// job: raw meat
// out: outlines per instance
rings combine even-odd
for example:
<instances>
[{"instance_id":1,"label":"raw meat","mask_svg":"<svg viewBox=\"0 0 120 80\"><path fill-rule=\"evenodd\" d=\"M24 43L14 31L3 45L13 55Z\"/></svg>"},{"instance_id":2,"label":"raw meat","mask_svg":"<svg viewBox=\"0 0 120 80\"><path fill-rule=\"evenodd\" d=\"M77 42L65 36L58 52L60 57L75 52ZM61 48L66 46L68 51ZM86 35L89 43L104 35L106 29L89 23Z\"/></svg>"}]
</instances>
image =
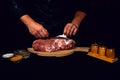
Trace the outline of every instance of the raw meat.
<instances>
[{"instance_id":1,"label":"raw meat","mask_svg":"<svg viewBox=\"0 0 120 80\"><path fill-rule=\"evenodd\" d=\"M38 39L33 42L32 47L35 51L48 52L52 52L62 50L66 50L74 48L76 43L75 42L75 41L71 39L57 38L51 38L49 39Z\"/></svg>"}]
</instances>

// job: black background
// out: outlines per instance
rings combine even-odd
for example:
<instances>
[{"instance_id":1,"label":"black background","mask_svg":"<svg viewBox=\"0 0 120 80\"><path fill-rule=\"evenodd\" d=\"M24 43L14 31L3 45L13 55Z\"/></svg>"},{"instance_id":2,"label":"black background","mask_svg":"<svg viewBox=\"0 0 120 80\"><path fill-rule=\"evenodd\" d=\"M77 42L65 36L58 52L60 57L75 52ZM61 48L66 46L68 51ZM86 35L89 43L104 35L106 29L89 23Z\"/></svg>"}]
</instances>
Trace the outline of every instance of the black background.
<instances>
[{"instance_id":1,"label":"black background","mask_svg":"<svg viewBox=\"0 0 120 80\"><path fill-rule=\"evenodd\" d=\"M10 72L6 74L11 74L11 72L16 73L17 71L21 73L19 74L25 74L23 77L29 73L30 71L34 73L30 73L28 77L32 76L36 71L38 72L37 77L39 76L39 72L42 71L43 75L49 74L52 76L58 74L57 76L63 74L62 77L65 77L66 75L68 76L67 77L73 76L74 72L76 75L77 71L78 73L74 79L77 77L95 79L95 80L102 79L104 80L104 78L114 80L117 78L119 78L119 76L118 76L120 71L119 68L119 62L113 64L105 63L101 61L95 59L89 58L83 55L82 55L80 60L79 61L78 55L73 55L68 57L62 58L57 59L51 58L47 58L41 57L41 62L42 63L38 64L37 58L39 57L32 58L30 59L31 63L35 63L30 65L29 59L26 61L20 64L12 64L8 62L9 63L2 63L5 65L1 67L4 68L6 68L9 66L15 68L15 70L10 70ZM82 46L89 46L92 44L90 43L98 42L98 43L106 45L110 47L115 47L117 50L119 52L120 46L119 47L120 43L119 35L120 33L119 29L120 23L120 14L119 10L120 10L119 2L111 0L91 0L91 5L89 17L87 17L88 25L83 31L83 40L81 37L83 44L82 42ZM21 49L22 48L24 49L30 46L31 46L32 40L34 40L33 36L30 35L26 27L17 19L10 13L9 8L7 1L2 1L0 4L0 48L1 52L9 50ZM33 68L28 66L30 66L39 66L34 70L31 69ZM38 70L36 70L40 67L42 68L49 68L44 71L43 69ZM24 68L28 68L26 72ZM117 52L117 54L119 58L119 53L118 54ZM22 67L25 65L27 67ZM68 73L72 75L69 76ZM94 75L97 77L93 77ZM91 76L91 77L87 77L87 76ZM20 70L17 69L20 68ZM99 69L99 70L97 69L98 67ZM17 77L19 77L18 74ZM73 61L68 61L71 60ZM36 61L37 61L37 62L33 62ZM50 61L51 63L48 62ZM7 66L7 67L3 67L6 66ZM64 70L59 70L62 69ZM102 74L104 75L99 75ZM83 75L85 76L80 76Z\"/></svg>"},{"instance_id":2,"label":"black background","mask_svg":"<svg viewBox=\"0 0 120 80\"><path fill-rule=\"evenodd\" d=\"M106 45L106 46L119 48L119 43L120 45L119 38L119 29L118 29L120 25L119 22L120 14L119 16L120 11L119 13L120 6L119 8L119 2L115 1L105 0L91 0L90 12L86 18L83 23L85 23L86 27L82 28L81 27L82 36L79 36L78 39L80 39L82 45L80 46L88 45L86 46L90 46L91 43L95 43L95 42ZM13 47L13 48L17 46L18 47L27 47L32 45L30 45L32 41L33 39L34 41L34 37L33 36L29 34L28 30L21 21L20 21L10 12L9 7L7 1L2 1L1 5L0 5L1 10L0 25L1 27L0 32L1 40L0 38L1 44L0 46L1 48L6 47ZM9 42L10 41L12 42Z\"/></svg>"}]
</instances>

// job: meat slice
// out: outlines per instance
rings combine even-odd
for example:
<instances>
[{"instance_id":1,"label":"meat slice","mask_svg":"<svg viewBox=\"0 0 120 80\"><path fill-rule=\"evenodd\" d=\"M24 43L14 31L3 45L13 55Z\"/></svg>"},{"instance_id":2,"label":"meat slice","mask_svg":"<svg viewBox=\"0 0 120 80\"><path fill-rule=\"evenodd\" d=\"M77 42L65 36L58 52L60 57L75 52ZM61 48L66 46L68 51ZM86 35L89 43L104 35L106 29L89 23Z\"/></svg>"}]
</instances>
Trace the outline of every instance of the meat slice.
<instances>
[{"instance_id":1,"label":"meat slice","mask_svg":"<svg viewBox=\"0 0 120 80\"><path fill-rule=\"evenodd\" d=\"M35 51L49 52L52 52L62 50L66 50L74 48L76 43L75 42L74 40L70 39L54 38L50 38L52 39L38 39L33 42L32 47Z\"/></svg>"}]
</instances>

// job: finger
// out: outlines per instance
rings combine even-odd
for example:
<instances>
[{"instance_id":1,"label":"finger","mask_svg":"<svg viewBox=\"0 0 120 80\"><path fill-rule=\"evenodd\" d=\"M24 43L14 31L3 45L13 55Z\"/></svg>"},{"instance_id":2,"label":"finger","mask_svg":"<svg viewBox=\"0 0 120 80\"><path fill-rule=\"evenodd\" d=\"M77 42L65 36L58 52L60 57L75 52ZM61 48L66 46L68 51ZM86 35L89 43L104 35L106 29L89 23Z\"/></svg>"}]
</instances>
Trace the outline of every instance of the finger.
<instances>
[{"instance_id":1,"label":"finger","mask_svg":"<svg viewBox=\"0 0 120 80\"><path fill-rule=\"evenodd\" d=\"M34 36L37 38L41 38L41 35L38 33L37 32Z\"/></svg>"},{"instance_id":2,"label":"finger","mask_svg":"<svg viewBox=\"0 0 120 80\"><path fill-rule=\"evenodd\" d=\"M49 35L48 31L45 29L43 30L42 31L44 35L44 37L48 37Z\"/></svg>"},{"instance_id":3,"label":"finger","mask_svg":"<svg viewBox=\"0 0 120 80\"><path fill-rule=\"evenodd\" d=\"M39 38L38 37L37 33L33 32L30 32L31 36L32 34L35 38Z\"/></svg>"},{"instance_id":4,"label":"finger","mask_svg":"<svg viewBox=\"0 0 120 80\"><path fill-rule=\"evenodd\" d=\"M78 28L74 23L73 26L74 29L71 35L75 35L78 30Z\"/></svg>"},{"instance_id":5,"label":"finger","mask_svg":"<svg viewBox=\"0 0 120 80\"><path fill-rule=\"evenodd\" d=\"M40 33L42 38L44 38L48 37L48 33L47 30L42 30L38 32Z\"/></svg>"},{"instance_id":6,"label":"finger","mask_svg":"<svg viewBox=\"0 0 120 80\"><path fill-rule=\"evenodd\" d=\"M72 27L69 33L70 36L72 36L75 29L76 28Z\"/></svg>"},{"instance_id":7,"label":"finger","mask_svg":"<svg viewBox=\"0 0 120 80\"><path fill-rule=\"evenodd\" d=\"M79 29L75 29L73 33L74 36L77 32L78 30Z\"/></svg>"},{"instance_id":8,"label":"finger","mask_svg":"<svg viewBox=\"0 0 120 80\"><path fill-rule=\"evenodd\" d=\"M45 36L44 32L42 31L44 30L40 30L38 33L41 38L44 38Z\"/></svg>"},{"instance_id":9,"label":"finger","mask_svg":"<svg viewBox=\"0 0 120 80\"><path fill-rule=\"evenodd\" d=\"M67 35L70 36L70 32L71 32L72 25L68 25L67 31Z\"/></svg>"},{"instance_id":10,"label":"finger","mask_svg":"<svg viewBox=\"0 0 120 80\"><path fill-rule=\"evenodd\" d=\"M70 24L68 30L66 31L68 31L67 33L70 37L72 34L74 29L74 25L72 24Z\"/></svg>"},{"instance_id":11,"label":"finger","mask_svg":"<svg viewBox=\"0 0 120 80\"><path fill-rule=\"evenodd\" d=\"M68 26L66 25L64 29L64 32L63 32L66 36L67 34L67 30Z\"/></svg>"}]
</instances>

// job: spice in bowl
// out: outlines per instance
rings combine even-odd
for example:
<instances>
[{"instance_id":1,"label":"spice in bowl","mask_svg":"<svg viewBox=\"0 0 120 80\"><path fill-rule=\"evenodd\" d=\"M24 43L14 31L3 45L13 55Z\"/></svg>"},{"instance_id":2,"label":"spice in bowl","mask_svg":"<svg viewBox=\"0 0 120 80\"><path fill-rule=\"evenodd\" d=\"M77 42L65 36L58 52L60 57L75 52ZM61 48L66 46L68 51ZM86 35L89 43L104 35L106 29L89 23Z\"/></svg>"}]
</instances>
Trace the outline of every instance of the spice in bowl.
<instances>
[{"instance_id":1,"label":"spice in bowl","mask_svg":"<svg viewBox=\"0 0 120 80\"><path fill-rule=\"evenodd\" d=\"M22 60L23 56L21 55L16 55L12 57L11 56L10 61L16 62Z\"/></svg>"}]
</instances>

